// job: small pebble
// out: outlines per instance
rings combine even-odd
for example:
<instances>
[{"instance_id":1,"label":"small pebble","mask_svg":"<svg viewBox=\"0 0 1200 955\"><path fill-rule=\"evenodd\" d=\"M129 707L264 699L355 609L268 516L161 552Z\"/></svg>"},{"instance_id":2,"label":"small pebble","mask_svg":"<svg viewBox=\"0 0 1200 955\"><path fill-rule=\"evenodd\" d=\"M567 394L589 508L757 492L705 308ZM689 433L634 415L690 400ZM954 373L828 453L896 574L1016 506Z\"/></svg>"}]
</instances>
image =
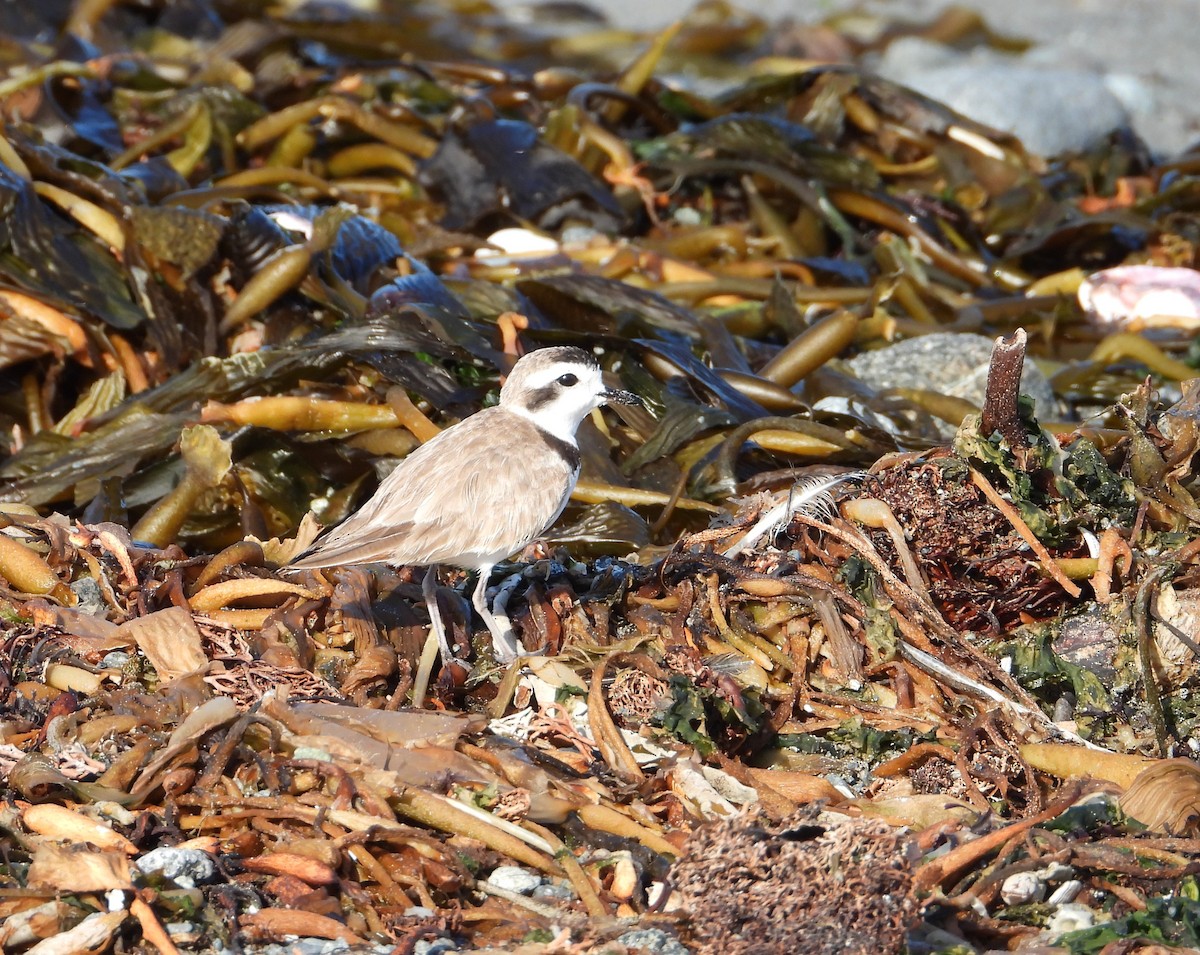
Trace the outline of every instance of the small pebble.
<instances>
[{"instance_id":1,"label":"small pebble","mask_svg":"<svg viewBox=\"0 0 1200 955\"><path fill-rule=\"evenodd\" d=\"M1057 883L1073 878L1076 873L1072 866L1059 862L1054 862L1039 870L1044 879L1048 882Z\"/></svg>"},{"instance_id":2,"label":"small pebble","mask_svg":"<svg viewBox=\"0 0 1200 955\"><path fill-rule=\"evenodd\" d=\"M407 918L415 918L426 919L433 918L436 914L433 909L423 906L411 906L403 911L403 915Z\"/></svg>"},{"instance_id":3,"label":"small pebble","mask_svg":"<svg viewBox=\"0 0 1200 955\"><path fill-rule=\"evenodd\" d=\"M115 650L106 654L102 659L100 664L102 668L119 670L123 668L132 656L127 651Z\"/></svg>"},{"instance_id":4,"label":"small pebble","mask_svg":"<svg viewBox=\"0 0 1200 955\"><path fill-rule=\"evenodd\" d=\"M487 879L490 884L499 888L524 895L529 895L543 883L542 877L530 871L518 866L500 866L495 869Z\"/></svg>"},{"instance_id":5,"label":"small pebble","mask_svg":"<svg viewBox=\"0 0 1200 955\"><path fill-rule=\"evenodd\" d=\"M165 928L172 941L179 945L190 945L199 941L203 935L203 931L196 923L185 921L183 922L173 922L165 924Z\"/></svg>"},{"instance_id":6,"label":"small pebble","mask_svg":"<svg viewBox=\"0 0 1200 955\"><path fill-rule=\"evenodd\" d=\"M263 955L333 955L348 950L349 946L345 939L332 940L309 937L304 937L287 944L276 944L267 946Z\"/></svg>"},{"instance_id":7,"label":"small pebble","mask_svg":"<svg viewBox=\"0 0 1200 955\"><path fill-rule=\"evenodd\" d=\"M573 900L575 897L573 890L567 886L556 884L552 882L547 882L536 887L531 894L533 898L553 900Z\"/></svg>"},{"instance_id":8,"label":"small pebble","mask_svg":"<svg viewBox=\"0 0 1200 955\"><path fill-rule=\"evenodd\" d=\"M640 949L653 955L688 955L688 950L678 939L659 928L636 929L619 936L618 942L635 951Z\"/></svg>"},{"instance_id":9,"label":"small pebble","mask_svg":"<svg viewBox=\"0 0 1200 955\"><path fill-rule=\"evenodd\" d=\"M136 860L135 865L144 874L159 873L182 888L195 888L197 884L210 881L215 876L215 866L211 856L199 850L161 847L147 853Z\"/></svg>"},{"instance_id":10,"label":"small pebble","mask_svg":"<svg viewBox=\"0 0 1200 955\"><path fill-rule=\"evenodd\" d=\"M98 583L92 577L81 577L71 582L69 586L76 596L77 604L74 609L81 613L93 616L103 617L107 612L108 608Z\"/></svg>"}]
</instances>

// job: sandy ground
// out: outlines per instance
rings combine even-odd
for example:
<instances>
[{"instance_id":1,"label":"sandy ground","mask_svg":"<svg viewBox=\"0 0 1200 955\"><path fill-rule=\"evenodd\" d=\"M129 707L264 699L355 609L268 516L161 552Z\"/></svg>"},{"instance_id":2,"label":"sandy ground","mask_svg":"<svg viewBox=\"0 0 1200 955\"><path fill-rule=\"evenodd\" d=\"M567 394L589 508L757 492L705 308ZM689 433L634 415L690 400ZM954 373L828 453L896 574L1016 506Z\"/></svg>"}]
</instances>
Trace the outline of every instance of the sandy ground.
<instances>
[{"instance_id":1,"label":"sandy ground","mask_svg":"<svg viewBox=\"0 0 1200 955\"><path fill-rule=\"evenodd\" d=\"M979 10L996 32L1035 40L1038 47L1033 53L1039 63L1104 74L1111 88L1129 93L1121 96L1140 134L1162 153L1173 154L1200 140L1200 71L1197 67L1197 51L1200 46L1200 0L956 0L959 5ZM742 5L766 17L813 22L850 9L864 9L893 18L927 22L949 4L942 0L744 0ZM690 0L595 0L594 5L605 12L612 23L625 27L649 29L667 23L690 8ZM532 6L527 0L496 0L502 6ZM1052 99L1057 91L1049 87L1044 94ZM1059 102L1059 109L1070 109L1070 102Z\"/></svg>"}]
</instances>

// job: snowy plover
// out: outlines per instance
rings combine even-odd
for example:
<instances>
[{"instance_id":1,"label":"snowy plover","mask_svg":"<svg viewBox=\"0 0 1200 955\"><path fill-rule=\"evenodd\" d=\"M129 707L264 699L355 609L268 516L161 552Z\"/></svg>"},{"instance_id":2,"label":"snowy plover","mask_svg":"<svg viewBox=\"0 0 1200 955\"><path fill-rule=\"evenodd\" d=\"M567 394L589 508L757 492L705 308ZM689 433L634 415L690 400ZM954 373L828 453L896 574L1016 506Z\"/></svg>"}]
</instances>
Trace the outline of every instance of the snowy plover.
<instances>
[{"instance_id":1,"label":"snowy plover","mask_svg":"<svg viewBox=\"0 0 1200 955\"><path fill-rule=\"evenodd\" d=\"M308 554L290 564L295 568L314 568L378 562L394 565L452 565L479 572L472 603L492 634L497 660L510 663L521 651L512 632L492 615L485 593L493 565L537 539L561 515L579 475L581 459L576 439L577 428L590 411L606 403L642 404L637 395L605 387L598 362L591 355L575 347L550 347L531 352L517 362L501 390L499 404L483 410L450 427L410 454L383 481L371 500L316 543ZM453 659L436 601L436 571L432 569L425 576L423 593L444 662Z\"/></svg>"}]
</instances>

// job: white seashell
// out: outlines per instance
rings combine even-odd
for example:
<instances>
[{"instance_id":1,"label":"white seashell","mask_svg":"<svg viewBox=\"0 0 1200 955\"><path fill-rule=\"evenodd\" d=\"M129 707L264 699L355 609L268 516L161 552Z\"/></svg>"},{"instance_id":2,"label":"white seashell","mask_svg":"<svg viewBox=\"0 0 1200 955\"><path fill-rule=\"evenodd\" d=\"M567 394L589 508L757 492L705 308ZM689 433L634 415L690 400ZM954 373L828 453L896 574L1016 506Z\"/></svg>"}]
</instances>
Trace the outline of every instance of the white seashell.
<instances>
[{"instance_id":1,"label":"white seashell","mask_svg":"<svg viewBox=\"0 0 1200 955\"><path fill-rule=\"evenodd\" d=\"M1077 897L1084 887L1082 882L1075 879L1071 879L1061 884L1049 897L1048 903L1061 906L1061 905L1072 902Z\"/></svg>"}]
</instances>

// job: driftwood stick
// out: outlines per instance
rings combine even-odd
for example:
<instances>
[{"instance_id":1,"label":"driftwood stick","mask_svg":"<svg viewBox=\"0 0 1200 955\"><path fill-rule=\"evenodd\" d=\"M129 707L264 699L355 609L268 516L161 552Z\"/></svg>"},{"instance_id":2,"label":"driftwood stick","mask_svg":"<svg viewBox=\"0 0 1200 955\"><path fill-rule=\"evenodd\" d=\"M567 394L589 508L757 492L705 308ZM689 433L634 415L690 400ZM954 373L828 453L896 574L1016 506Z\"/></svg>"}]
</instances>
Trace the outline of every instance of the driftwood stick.
<instances>
[{"instance_id":1,"label":"driftwood stick","mask_svg":"<svg viewBox=\"0 0 1200 955\"><path fill-rule=\"evenodd\" d=\"M998 430L1004 438L1023 469L1029 442L1020 418L1018 402L1027 338L1024 328L1018 328L1012 336L997 338L993 346L980 425L981 435L986 438Z\"/></svg>"}]
</instances>

